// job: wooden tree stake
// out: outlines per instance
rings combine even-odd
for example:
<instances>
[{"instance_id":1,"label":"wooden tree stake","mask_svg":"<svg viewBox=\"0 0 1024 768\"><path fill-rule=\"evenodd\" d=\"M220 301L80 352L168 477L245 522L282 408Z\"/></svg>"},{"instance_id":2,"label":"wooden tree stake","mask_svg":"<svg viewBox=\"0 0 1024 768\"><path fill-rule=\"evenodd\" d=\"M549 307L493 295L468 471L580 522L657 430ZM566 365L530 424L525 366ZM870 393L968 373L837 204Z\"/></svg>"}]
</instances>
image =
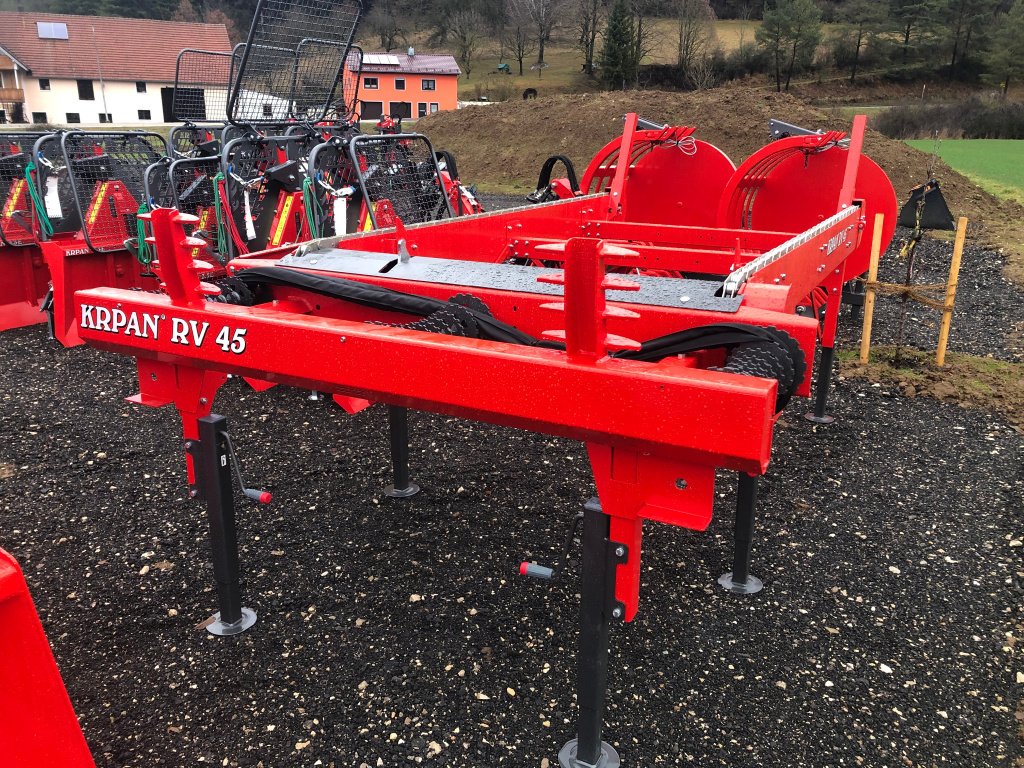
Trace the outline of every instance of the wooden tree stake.
<instances>
[{"instance_id":1,"label":"wooden tree stake","mask_svg":"<svg viewBox=\"0 0 1024 768\"><path fill-rule=\"evenodd\" d=\"M961 216L958 220L954 248L946 289L945 299L936 355L936 364L940 367L944 366L947 346L954 306L959 273L964 246L968 220Z\"/></svg>"},{"instance_id":2,"label":"wooden tree stake","mask_svg":"<svg viewBox=\"0 0 1024 768\"><path fill-rule=\"evenodd\" d=\"M881 241L884 218L883 214L879 213L875 215L870 261L864 306L863 326L859 360L860 364L867 364L869 360L873 317L876 294L876 285L878 269L881 252Z\"/></svg>"}]
</instances>

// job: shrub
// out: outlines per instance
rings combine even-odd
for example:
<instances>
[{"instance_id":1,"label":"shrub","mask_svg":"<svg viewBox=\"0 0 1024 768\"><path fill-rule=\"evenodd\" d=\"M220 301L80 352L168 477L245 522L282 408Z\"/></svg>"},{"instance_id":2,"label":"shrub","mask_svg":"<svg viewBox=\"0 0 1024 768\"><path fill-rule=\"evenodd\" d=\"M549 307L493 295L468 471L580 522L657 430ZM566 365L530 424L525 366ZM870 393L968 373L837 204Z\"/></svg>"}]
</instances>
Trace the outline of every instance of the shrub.
<instances>
[{"instance_id":1,"label":"shrub","mask_svg":"<svg viewBox=\"0 0 1024 768\"><path fill-rule=\"evenodd\" d=\"M930 138L937 135L944 138L993 139L1024 139L1024 103L984 99L973 97L955 104L913 104L896 106L879 114L873 122L874 127L888 137L898 139Z\"/></svg>"}]
</instances>

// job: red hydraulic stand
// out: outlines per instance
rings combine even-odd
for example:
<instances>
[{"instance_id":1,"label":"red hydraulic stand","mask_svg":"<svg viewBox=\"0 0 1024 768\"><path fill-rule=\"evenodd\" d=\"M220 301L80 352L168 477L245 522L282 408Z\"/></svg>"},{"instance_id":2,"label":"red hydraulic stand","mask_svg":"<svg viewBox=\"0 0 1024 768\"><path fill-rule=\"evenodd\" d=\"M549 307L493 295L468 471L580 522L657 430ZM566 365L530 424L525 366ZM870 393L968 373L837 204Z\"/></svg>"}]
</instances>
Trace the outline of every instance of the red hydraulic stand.
<instances>
[{"instance_id":1,"label":"red hydraulic stand","mask_svg":"<svg viewBox=\"0 0 1024 768\"><path fill-rule=\"evenodd\" d=\"M19 567L9 554L0 549L0 764L5 768L94 768L94 764Z\"/></svg>"}]
</instances>

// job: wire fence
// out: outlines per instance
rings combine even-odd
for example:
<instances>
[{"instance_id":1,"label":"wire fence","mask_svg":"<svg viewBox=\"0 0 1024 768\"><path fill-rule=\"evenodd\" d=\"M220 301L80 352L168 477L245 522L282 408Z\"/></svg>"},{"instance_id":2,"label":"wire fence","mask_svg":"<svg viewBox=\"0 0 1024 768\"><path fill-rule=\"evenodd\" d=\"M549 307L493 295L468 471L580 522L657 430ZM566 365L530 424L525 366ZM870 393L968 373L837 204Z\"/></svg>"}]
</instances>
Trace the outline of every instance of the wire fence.
<instances>
[{"instance_id":1,"label":"wire fence","mask_svg":"<svg viewBox=\"0 0 1024 768\"><path fill-rule=\"evenodd\" d=\"M440 171L433 148L426 136L410 134L373 136L362 135L351 138L349 146L353 164L358 171L360 187L374 227L388 226L393 222L381 221L377 210L382 201L388 200L396 215L407 225L449 218L453 216L440 176Z\"/></svg>"},{"instance_id":2,"label":"wire fence","mask_svg":"<svg viewBox=\"0 0 1024 768\"><path fill-rule=\"evenodd\" d=\"M342 85L344 65L362 9L361 0L259 0L229 98L228 117L233 122L256 124L280 122L291 118L315 122L321 120L333 108L337 92Z\"/></svg>"},{"instance_id":3,"label":"wire fence","mask_svg":"<svg viewBox=\"0 0 1024 768\"><path fill-rule=\"evenodd\" d=\"M125 240L137 235L136 216L141 205L146 203L145 180L147 169L167 154L167 145L159 134L141 133L70 132L62 135L61 146L85 240L90 249L96 252L109 252L123 249Z\"/></svg>"}]
</instances>

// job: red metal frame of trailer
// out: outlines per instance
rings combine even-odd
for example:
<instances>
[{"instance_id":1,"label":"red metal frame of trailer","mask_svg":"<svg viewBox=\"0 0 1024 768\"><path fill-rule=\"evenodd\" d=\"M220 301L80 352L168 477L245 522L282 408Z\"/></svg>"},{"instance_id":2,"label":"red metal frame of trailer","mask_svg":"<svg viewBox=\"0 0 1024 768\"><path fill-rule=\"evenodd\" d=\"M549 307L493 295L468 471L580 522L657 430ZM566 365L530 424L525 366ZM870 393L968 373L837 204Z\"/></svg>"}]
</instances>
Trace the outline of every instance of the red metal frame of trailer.
<instances>
[{"instance_id":1,"label":"red metal frame of trailer","mask_svg":"<svg viewBox=\"0 0 1024 768\"><path fill-rule=\"evenodd\" d=\"M349 411L377 402L538 431L586 443L600 500L585 512L579 739L568 744L562 766L594 765L607 747L599 741L609 621L634 618L638 605L643 520L702 530L710 522L716 467L758 476L768 467L780 384L774 379L721 371L722 353L710 348L648 362L622 353L681 332L728 326L781 331L797 343L805 360L813 360L817 337L832 347L846 263L861 248L869 218L890 204L856 196L864 120L855 121L830 213L802 231L628 221L624 214L631 164L609 164L604 191L532 207L378 231L242 256L227 266L232 279L260 286L264 295L247 306L209 301L220 289L198 279L210 266L192 259L199 242L185 234L190 219L167 208L149 213L163 293L100 288L75 294L80 337L94 347L138 358L140 392L135 401L149 406L176 405L190 449L189 474L212 509L230 507L230 493L213 478L229 462L211 413L216 392L229 374L241 375L260 388L282 384L331 393ZM446 305L469 294L495 319L525 334L565 345L521 344L437 333L409 326L406 312L332 294L340 286ZM634 142L652 139L629 117L617 156L634 158ZM817 292L827 297L824 324L795 312ZM799 137L808 156L844 138L834 133L823 138ZM237 595L226 601L222 591L222 619L240 620ZM810 394L810 366L797 381L796 394ZM230 583L230 555L217 569L220 586ZM197 479L190 464L198 451L206 455ZM682 277L650 277L667 271Z\"/></svg>"}]
</instances>

